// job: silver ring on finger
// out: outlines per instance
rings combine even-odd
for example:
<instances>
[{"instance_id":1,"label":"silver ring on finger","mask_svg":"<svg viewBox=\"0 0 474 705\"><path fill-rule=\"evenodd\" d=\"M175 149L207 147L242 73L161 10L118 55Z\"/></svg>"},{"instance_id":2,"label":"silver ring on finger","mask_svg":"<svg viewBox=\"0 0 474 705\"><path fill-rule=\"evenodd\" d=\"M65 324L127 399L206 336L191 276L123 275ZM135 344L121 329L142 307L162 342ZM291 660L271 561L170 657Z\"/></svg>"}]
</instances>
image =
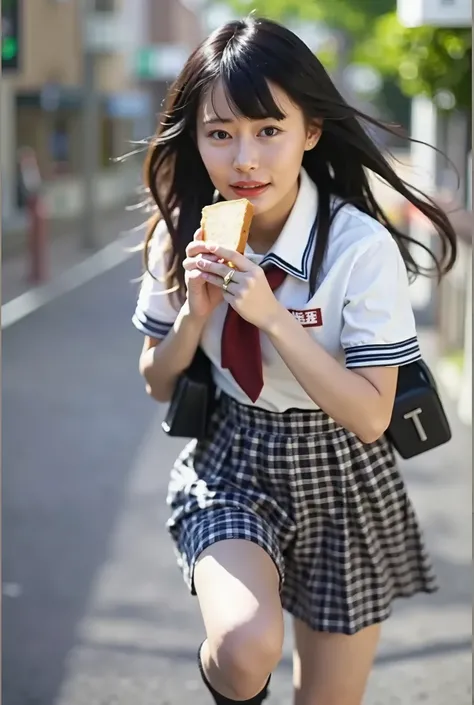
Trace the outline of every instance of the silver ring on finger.
<instances>
[{"instance_id":1,"label":"silver ring on finger","mask_svg":"<svg viewBox=\"0 0 474 705\"><path fill-rule=\"evenodd\" d=\"M235 274L235 270L234 269L230 269L230 270L226 275L223 280L222 288L224 292L227 292L229 286Z\"/></svg>"}]
</instances>

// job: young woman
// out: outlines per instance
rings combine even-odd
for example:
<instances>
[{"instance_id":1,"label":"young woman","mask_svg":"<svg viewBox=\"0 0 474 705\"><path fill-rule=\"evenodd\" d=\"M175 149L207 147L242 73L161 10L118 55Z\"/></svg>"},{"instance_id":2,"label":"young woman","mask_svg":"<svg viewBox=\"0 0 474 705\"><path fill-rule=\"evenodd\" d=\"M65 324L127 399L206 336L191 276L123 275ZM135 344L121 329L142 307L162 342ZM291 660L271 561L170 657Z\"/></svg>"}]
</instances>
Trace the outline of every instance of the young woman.
<instances>
[{"instance_id":1,"label":"young woman","mask_svg":"<svg viewBox=\"0 0 474 705\"><path fill-rule=\"evenodd\" d=\"M169 488L170 517L168 525L189 590L198 597L207 637L199 649L197 664L215 703L260 703L267 697L269 679L281 656L284 608L294 617L294 681L296 705L360 705L383 623L389 617L393 599L435 590L435 581L414 512L385 433L391 417L399 367L420 358L406 272L418 273L407 237L395 229L373 196L367 172L378 174L431 220L441 243L432 267L440 276L452 266L456 255L454 234L445 215L428 199L419 197L398 178L360 123L373 122L346 103L313 53L290 31L263 18L228 23L216 31L192 54L172 89L145 167L147 186L158 211L146 242L147 266L133 323L146 335L140 362L148 393L161 402L170 400L176 381L201 346L211 361L219 396L206 440L190 442L175 463ZM218 199L243 198L251 200L255 213L245 256L203 241L199 228L202 207ZM241 332L222 359L227 323L238 314Z\"/></svg>"}]
</instances>

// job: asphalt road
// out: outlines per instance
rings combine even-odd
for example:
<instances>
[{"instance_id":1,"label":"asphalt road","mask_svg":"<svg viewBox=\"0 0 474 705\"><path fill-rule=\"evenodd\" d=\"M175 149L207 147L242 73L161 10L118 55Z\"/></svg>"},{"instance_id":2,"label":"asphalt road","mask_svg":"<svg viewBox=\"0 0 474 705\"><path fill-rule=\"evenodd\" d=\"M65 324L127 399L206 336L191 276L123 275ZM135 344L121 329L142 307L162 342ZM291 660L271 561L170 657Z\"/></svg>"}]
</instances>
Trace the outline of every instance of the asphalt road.
<instances>
[{"instance_id":1,"label":"asphalt road","mask_svg":"<svg viewBox=\"0 0 474 705\"><path fill-rule=\"evenodd\" d=\"M137 371L137 359L142 340L130 323L137 286L129 281L138 274L139 261L137 257L42 308L3 332L3 705L205 705L210 701L195 672L195 650L204 633L195 600L187 595L164 529L167 513L165 499L168 471L182 442L168 440L160 430L161 408L147 398ZM471 434L454 420L454 441L403 467L443 586L438 594L399 603L385 633L367 695L366 705L468 705L471 701ZM274 678L270 705L291 705L291 641L289 629L284 658Z\"/></svg>"}]
</instances>

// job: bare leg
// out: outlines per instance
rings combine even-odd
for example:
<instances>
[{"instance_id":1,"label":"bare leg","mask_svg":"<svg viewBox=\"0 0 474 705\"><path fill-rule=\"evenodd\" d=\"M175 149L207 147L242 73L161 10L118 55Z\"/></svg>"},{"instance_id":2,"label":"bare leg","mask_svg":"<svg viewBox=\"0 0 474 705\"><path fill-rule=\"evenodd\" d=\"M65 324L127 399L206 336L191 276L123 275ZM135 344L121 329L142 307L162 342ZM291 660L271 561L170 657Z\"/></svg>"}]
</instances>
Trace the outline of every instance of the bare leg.
<instances>
[{"instance_id":1,"label":"bare leg","mask_svg":"<svg viewBox=\"0 0 474 705\"><path fill-rule=\"evenodd\" d=\"M380 625L373 625L351 636L342 634L326 633L312 631L308 626L299 620L294 620L295 645L294 660L294 669L295 705L361 705L380 636Z\"/></svg>"},{"instance_id":2,"label":"bare leg","mask_svg":"<svg viewBox=\"0 0 474 705\"><path fill-rule=\"evenodd\" d=\"M270 674L280 660L283 641L283 619L279 593L279 574L272 560L263 549L249 541L237 539L218 542L207 549L200 556L195 568L194 581L207 636L201 651L201 658L205 674L208 680L217 691L228 698L239 701L251 699L263 689Z\"/></svg>"}]
</instances>

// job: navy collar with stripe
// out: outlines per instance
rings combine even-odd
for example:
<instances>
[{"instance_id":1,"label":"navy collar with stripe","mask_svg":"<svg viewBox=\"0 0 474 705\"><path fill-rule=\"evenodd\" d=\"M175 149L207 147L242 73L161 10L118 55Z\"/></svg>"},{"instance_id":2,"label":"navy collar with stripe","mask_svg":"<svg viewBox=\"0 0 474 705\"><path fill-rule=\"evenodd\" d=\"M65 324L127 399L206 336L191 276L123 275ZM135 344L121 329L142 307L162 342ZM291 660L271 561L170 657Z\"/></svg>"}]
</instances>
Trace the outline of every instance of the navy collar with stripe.
<instances>
[{"instance_id":1,"label":"navy collar with stripe","mask_svg":"<svg viewBox=\"0 0 474 705\"><path fill-rule=\"evenodd\" d=\"M271 262L298 279L305 281L309 281L310 270L316 235L316 219L318 204L318 195L316 186L303 168L300 177L300 185L298 195L292 210L277 240L269 251L263 258L260 263L262 267ZM248 251L251 257L253 253L249 246Z\"/></svg>"}]
</instances>

